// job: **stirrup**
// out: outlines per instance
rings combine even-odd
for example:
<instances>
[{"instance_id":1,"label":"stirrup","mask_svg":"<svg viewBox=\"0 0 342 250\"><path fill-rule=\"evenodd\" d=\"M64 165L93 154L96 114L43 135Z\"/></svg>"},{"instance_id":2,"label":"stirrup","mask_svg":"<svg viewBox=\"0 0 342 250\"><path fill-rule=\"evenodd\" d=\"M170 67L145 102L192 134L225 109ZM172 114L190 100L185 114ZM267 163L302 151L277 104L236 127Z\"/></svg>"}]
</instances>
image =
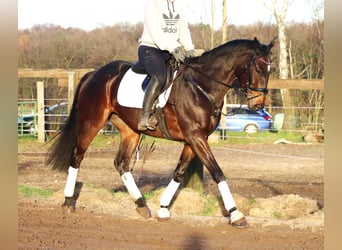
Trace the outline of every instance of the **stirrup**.
<instances>
[{"instance_id":1,"label":"stirrup","mask_svg":"<svg viewBox=\"0 0 342 250\"><path fill-rule=\"evenodd\" d=\"M138 130L140 131L144 131L149 130L154 131L156 130L156 126L158 123L158 122L153 114L149 114L147 118L140 119L140 120L138 124Z\"/></svg>"}]
</instances>

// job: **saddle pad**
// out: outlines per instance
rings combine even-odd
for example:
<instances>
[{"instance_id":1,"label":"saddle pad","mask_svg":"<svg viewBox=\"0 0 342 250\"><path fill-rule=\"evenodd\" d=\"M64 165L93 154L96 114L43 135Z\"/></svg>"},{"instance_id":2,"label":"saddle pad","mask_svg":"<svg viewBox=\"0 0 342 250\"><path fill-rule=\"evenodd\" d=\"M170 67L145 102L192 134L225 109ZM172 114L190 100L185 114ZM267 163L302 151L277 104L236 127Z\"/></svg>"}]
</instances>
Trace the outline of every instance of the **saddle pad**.
<instances>
[{"instance_id":1,"label":"saddle pad","mask_svg":"<svg viewBox=\"0 0 342 250\"><path fill-rule=\"evenodd\" d=\"M145 74L138 74L129 69L125 74L121 81L119 86L117 100L118 98L118 103L122 106L134 108L142 108L142 105L145 92L142 89L142 83L147 75ZM172 83L169 88L160 95L157 101L157 107L164 107L168 99L171 92Z\"/></svg>"}]
</instances>

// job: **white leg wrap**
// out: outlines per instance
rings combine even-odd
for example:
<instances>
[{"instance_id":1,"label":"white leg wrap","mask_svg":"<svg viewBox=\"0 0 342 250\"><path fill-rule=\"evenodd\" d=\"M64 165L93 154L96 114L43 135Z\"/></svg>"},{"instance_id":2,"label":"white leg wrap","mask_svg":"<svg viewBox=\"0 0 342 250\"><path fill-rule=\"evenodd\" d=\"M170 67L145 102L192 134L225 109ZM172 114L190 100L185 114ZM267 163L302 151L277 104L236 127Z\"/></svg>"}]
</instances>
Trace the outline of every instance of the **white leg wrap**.
<instances>
[{"instance_id":1,"label":"white leg wrap","mask_svg":"<svg viewBox=\"0 0 342 250\"><path fill-rule=\"evenodd\" d=\"M231 208L236 207L236 205L229 188L227 183L226 181L222 181L218 184L218 188L221 194L224 204L225 207L228 212Z\"/></svg>"},{"instance_id":2,"label":"white leg wrap","mask_svg":"<svg viewBox=\"0 0 342 250\"><path fill-rule=\"evenodd\" d=\"M171 201L175 194L180 184L180 183L175 181L172 179L170 183L169 183L167 187L164 191L160 199L160 205L166 207L170 205Z\"/></svg>"},{"instance_id":3,"label":"white leg wrap","mask_svg":"<svg viewBox=\"0 0 342 250\"><path fill-rule=\"evenodd\" d=\"M134 179L131 173L132 172L125 172L121 177L127 189L130 196L135 200L136 200L142 197L142 195L139 189L136 184Z\"/></svg>"},{"instance_id":4,"label":"white leg wrap","mask_svg":"<svg viewBox=\"0 0 342 250\"><path fill-rule=\"evenodd\" d=\"M233 211L230 215L230 220L232 223L239 220L240 219L244 217L244 214L241 212L237 210Z\"/></svg>"},{"instance_id":5,"label":"white leg wrap","mask_svg":"<svg viewBox=\"0 0 342 250\"><path fill-rule=\"evenodd\" d=\"M169 204L170 206L171 201L175 194L180 184L180 183L175 181L172 179L164 191L161 197L160 202L161 208L157 211L157 215L159 219L169 219L171 216L171 214L168 208Z\"/></svg>"},{"instance_id":6,"label":"white leg wrap","mask_svg":"<svg viewBox=\"0 0 342 250\"><path fill-rule=\"evenodd\" d=\"M65 197L72 197L74 195L74 191L77 177L78 173L78 169L70 166L68 170L68 174L66 183L65 187L64 192Z\"/></svg>"},{"instance_id":7,"label":"white leg wrap","mask_svg":"<svg viewBox=\"0 0 342 250\"><path fill-rule=\"evenodd\" d=\"M169 219L171 216L171 214L168 208L159 208L158 212L157 210L157 215L159 219Z\"/></svg>"}]
</instances>

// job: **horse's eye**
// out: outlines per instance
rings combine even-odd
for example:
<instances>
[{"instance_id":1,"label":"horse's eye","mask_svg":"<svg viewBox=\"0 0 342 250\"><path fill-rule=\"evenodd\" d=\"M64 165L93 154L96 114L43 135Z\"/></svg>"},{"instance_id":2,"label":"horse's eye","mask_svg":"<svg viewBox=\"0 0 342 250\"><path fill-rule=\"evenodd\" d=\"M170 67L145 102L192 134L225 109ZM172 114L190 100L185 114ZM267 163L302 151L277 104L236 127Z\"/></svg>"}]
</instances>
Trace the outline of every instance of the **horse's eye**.
<instances>
[{"instance_id":1,"label":"horse's eye","mask_svg":"<svg viewBox=\"0 0 342 250\"><path fill-rule=\"evenodd\" d=\"M262 74L262 70L260 66L258 65L256 65L255 70L256 68L256 72L259 74Z\"/></svg>"}]
</instances>

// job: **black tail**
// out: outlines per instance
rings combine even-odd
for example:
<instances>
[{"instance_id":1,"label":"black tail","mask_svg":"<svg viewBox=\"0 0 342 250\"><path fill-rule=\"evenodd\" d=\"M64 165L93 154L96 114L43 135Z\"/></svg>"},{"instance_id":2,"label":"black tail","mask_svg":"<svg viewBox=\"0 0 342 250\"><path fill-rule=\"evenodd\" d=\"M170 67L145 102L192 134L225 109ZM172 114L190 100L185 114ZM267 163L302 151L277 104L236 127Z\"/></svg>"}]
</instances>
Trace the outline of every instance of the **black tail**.
<instances>
[{"instance_id":1,"label":"black tail","mask_svg":"<svg viewBox=\"0 0 342 250\"><path fill-rule=\"evenodd\" d=\"M54 138L53 137L53 142L51 146L48 151L47 164L52 166L52 169L56 169L61 171L66 172L71 164L71 159L73 155L76 145L77 141L77 129L78 125L77 114L77 105L80 86L86 81L93 72L87 72L81 79L78 85L73 102L69 117L64 125L63 124Z\"/></svg>"}]
</instances>

